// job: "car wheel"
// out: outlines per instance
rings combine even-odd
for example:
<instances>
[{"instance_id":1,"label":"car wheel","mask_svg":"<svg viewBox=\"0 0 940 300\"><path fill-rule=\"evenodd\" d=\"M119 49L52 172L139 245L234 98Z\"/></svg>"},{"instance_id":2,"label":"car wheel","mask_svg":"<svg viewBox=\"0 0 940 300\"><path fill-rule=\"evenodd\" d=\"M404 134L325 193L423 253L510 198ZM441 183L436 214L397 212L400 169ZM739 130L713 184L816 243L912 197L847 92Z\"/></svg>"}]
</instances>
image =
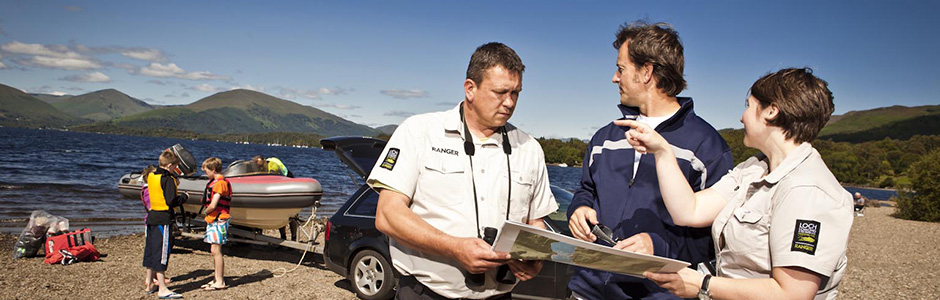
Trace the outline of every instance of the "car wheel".
<instances>
[{"instance_id":1,"label":"car wheel","mask_svg":"<svg viewBox=\"0 0 940 300\"><path fill-rule=\"evenodd\" d=\"M394 273L388 260L376 251L367 249L361 251L356 254L350 266L348 277L352 287L359 298L369 300L385 300L389 299L393 296L394 284Z\"/></svg>"}]
</instances>

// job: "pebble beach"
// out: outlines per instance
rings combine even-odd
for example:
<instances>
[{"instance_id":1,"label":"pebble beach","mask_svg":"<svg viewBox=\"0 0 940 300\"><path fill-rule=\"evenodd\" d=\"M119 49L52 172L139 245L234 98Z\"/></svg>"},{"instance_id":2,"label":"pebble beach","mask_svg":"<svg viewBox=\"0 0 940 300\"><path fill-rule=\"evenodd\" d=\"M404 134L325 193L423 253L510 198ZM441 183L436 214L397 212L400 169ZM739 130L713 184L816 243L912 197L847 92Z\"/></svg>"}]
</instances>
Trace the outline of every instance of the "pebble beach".
<instances>
[{"instance_id":1,"label":"pebble beach","mask_svg":"<svg viewBox=\"0 0 940 300\"><path fill-rule=\"evenodd\" d=\"M326 268L321 255L292 249L258 245L240 244L224 247L228 290L204 291L198 288L212 279L212 264L208 246L199 240L180 238L174 248L167 274L172 280L168 287L189 299L357 299L349 289L349 282ZM940 299L940 224L902 220L892 217L894 207L867 207L864 216L855 218L848 247L849 268L841 284L839 299ZM137 234L98 239L95 244L99 251L108 255L100 261L67 265L45 265L40 257L12 260L12 250L16 237L10 234L1 234L0 245L5 245L0 252L0 299L156 299L156 295L144 293L141 260L143 248L143 234Z\"/></svg>"}]
</instances>

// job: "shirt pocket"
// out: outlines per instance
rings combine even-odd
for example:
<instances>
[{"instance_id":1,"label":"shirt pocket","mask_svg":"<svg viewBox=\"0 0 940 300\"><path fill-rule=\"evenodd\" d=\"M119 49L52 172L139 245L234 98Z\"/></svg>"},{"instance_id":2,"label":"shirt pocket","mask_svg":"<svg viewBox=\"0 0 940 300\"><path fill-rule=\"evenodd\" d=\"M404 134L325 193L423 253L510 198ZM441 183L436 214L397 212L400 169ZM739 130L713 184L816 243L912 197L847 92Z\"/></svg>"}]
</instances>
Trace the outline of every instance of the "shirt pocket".
<instances>
[{"instance_id":1,"label":"shirt pocket","mask_svg":"<svg viewBox=\"0 0 940 300\"><path fill-rule=\"evenodd\" d=\"M768 251L769 221L769 217L759 211L743 207L735 209L729 228L730 234L727 238L726 243L729 249L738 253L754 253L748 255L761 255L758 253L764 253Z\"/></svg>"},{"instance_id":2,"label":"shirt pocket","mask_svg":"<svg viewBox=\"0 0 940 300\"><path fill-rule=\"evenodd\" d=\"M472 190L469 194L463 190L472 188L469 179L465 174L465 167L462 161L454 159L438 159L427 159L424 165L425 171L421 176L419 183L422 193L424 199L418 199L425 201L432 200L434 205L443 206L452 206L470 200L462 198L468 197L472 198Z\"/></svg>"},{"instance_id":3,"label":"shirt pocket","mask_svg":"<svg viewBox=\"0 0 940 300\"><path fill-rule=\"evenodd\" d=\"M512 171L508 180L511 182L511 196L510 219L517 221L525 221L529 216L529 207L533 195L534 177L525 172ZM503 180L507 180L505 176L502 176Z\"/></svg>"}]
</instances>

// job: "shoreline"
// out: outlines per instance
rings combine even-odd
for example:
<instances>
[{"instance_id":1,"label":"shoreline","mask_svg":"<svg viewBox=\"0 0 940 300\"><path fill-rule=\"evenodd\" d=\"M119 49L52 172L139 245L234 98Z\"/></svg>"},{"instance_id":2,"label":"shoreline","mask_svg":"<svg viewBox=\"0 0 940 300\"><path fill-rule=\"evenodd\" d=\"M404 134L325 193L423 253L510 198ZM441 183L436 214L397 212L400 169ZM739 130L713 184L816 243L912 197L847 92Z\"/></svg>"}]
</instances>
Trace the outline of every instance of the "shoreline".
<instances>
[{"instance_id":1,"label":"shoreline","mask_svg":"<svg viewBox=\"0 0 940 300\"><path fill-rule=\"evenodd\" d=\"M358 299L349 289L349 282L324 266L322 255L291 249L242 244L224 246L226 281L230 288L220 291L202 291L198 287L212 279L212 265L208 245L199 240L178 239L170 260L168 275L173 281L168 287L190 299L213 299L221 297L239 299ZM940 255L940 223L932 223L902 220L890 216L895 210L890 207L867 207L863 217L855 217L846 253L850 262L839 289L839 299L940 299ZM143 293L143 269L140 265L143 248L143 234L138 233L97 239L95 243L100 252L109 254L99 262L79 263L67 266L43 264L41 257L13 260L10 255L16 235L4 233L0 235L0 244L6 244L0 251L0 299L47 299L71 298L84 299L153 299L157 297ZM283 276L278 275L297 266L295 270ZM276 231L265 231L267 235L277 235Z\"/></svg>"}]
</instances>

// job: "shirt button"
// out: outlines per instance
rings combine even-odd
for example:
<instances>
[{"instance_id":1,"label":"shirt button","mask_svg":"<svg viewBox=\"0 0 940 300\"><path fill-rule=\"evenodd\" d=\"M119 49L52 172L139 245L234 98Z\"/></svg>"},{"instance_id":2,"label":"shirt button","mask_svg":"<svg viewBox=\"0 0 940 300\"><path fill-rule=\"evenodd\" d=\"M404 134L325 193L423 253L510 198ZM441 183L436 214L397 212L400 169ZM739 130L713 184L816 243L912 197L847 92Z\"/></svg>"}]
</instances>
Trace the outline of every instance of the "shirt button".
<instances>
[{"instance_id":1,"label":"shirt button","mask_svg":"<svg viewBox=\"0 0 940 300\"><path fill-rule=\"evenodd\" d=\"M481 201L485 201L485 197L481 197Z\"/></svg>"},{"instance_id":2,"label":"shirt button","mask_svg":"<svg viewBox=\"0 0 940 300\"><path fill-rule=\"evenodd\" d=\"M481 173L485 173L485 169L481 169Z\"/></svg>"}]
</instances>

